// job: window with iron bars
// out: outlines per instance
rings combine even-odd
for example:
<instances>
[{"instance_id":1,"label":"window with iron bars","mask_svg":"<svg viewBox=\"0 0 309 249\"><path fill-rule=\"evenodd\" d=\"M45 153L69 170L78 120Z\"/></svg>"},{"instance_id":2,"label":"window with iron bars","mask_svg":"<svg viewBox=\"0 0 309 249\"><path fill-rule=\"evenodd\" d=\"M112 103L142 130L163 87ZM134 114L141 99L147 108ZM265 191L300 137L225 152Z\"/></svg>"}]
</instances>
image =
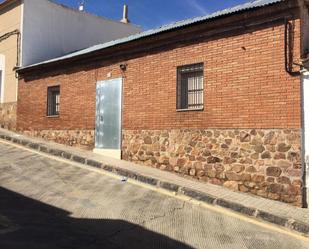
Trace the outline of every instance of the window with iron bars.
<instances>
[{"instance_id":1,"label":"window with iron bars","mask_svg":"<svg viewBox=\"0 0 309 249\"><path fill-rule=\"evenodd\" d=\"M48 87L47 105L47 116L59 116L60 108L60 86L54 86L52 87Z\"/></svg>"},{"instance_id":2,"label":"window with iron bars","mask_svg":"<svg viewBox=\"0 0 309 249\"><path fill-rule=\"evenodd\" d=\"M198 64L195 64L177 67L177 111L188 110L202 110L204 107L204 66L203 62Z\"/></svg>"}]
</instances>

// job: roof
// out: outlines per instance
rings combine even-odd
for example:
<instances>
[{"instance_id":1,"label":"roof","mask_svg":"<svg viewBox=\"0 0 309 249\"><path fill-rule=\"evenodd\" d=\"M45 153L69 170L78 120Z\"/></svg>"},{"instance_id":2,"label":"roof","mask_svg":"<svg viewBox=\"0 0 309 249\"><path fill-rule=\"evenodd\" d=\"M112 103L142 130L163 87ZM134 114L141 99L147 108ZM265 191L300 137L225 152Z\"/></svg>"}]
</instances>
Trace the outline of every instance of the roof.
<instances>
[{"instance_id":1,"label":"roof","mask_svg":"<svg viewBox=\"0 0 309 249\"><path fill-rule=\"evenodd\" d=\"M0 2L0 9L6 7L15 2L20 1L21 0L5 0L2 2Z\"/></svg>"},{"instance_id":2,"label":"roof","mask_svg":"<svg viewBox=\"0 0 309 249\"><path fill-rule=\"evenodd\" d=\"M21 71L25 69L30 69L38 66L45 65L50 63L63 61L69 59L94 52L112 47L133 41L148 37L162 33L168 31L170 31L202 22L209 21L216 18L238 13L243 11L255 9L285 1L286 0L253 0L255 1L250 1L244 4L238 5L234 7L215 12L211 14L205 16L197 17L180 21L170 24L154 29L149 30L133 35L123 38L115 40L105 43L97 45L68 54L64 56L59 57L31 65L21 68L17 71Z\"/></svg>"}]
</instances>

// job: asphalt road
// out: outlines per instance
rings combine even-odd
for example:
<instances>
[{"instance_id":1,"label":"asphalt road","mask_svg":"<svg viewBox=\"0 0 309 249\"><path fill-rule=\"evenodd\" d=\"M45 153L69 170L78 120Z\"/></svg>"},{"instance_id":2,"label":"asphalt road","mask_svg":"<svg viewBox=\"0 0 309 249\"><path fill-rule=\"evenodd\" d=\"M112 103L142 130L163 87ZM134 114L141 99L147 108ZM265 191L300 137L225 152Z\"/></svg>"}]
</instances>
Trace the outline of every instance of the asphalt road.
<instances>
[{"instance_id":1,"label":"asphalt road","mask_svg":"<svg viewBox=\"0 0 309 249\"><path fill-rule=\"evenodd\" d=\"M298 237L279 232L269 227L247 221L226 213L203 207L168 196L149 189L116 179L70 163L57 160L19 148L0 143L0 249L42 249L53 248L92 249L112 249L116 248L143 249L159 248L187 249L192 248L215 249L302 249L309 248L309 242Z\"/></svg>"}]
</instances>

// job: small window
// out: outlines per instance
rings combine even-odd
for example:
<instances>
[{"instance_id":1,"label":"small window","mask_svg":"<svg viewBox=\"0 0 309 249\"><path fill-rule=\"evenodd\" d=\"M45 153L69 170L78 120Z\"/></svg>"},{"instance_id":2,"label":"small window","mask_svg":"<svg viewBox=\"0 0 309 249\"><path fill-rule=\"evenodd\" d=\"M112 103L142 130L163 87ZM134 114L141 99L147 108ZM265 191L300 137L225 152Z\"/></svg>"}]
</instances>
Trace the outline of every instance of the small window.
<instances>
[{"instance_id":1,"label":"small window","mask_svg":"<svg viewBox=\"0 0 309 249\"><path fill-rule=\"evenodd\" d=\"M60 86L54 86L52 87L48 87L47 107L47 116L59 116L60 106Z\"/></svg>"},{"instance_id":2,"label":"small window","mask_svg":"<svg viewBox=\"0 0 309 249\"><path fill-rule=\"evenodd\" d=\"M202 63L197 64L182 66L177 68L177 111L186 110L202 110L204 107L204 95L203 97L204 89L204 64Z\"/></svg>"}]
</instances>

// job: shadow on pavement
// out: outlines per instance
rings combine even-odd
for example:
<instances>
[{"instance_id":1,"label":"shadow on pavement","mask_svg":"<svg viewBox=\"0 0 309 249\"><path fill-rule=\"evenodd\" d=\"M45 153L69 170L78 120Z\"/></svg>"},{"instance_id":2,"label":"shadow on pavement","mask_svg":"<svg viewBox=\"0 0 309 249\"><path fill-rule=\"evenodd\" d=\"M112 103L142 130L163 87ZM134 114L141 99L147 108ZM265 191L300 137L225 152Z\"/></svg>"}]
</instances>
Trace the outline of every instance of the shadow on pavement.
<instances>
[{"instance_id":1,"label":"shadow on pavement","mask_svg":"<svg viewBox=\"0 0 309 249\"><path fill-rule=\"evenodd\" d=\"M81 248L94 249L98 248L103 249L125 248L134 249L157 248L190 249L193 248L160 234L147 230L142 227L122 220L78 219L70 217L70 213L66 211L37 201L0 187L0 248L5 249L52 249L56 248L77 249Z\"/></svg>"}]
</instances>

